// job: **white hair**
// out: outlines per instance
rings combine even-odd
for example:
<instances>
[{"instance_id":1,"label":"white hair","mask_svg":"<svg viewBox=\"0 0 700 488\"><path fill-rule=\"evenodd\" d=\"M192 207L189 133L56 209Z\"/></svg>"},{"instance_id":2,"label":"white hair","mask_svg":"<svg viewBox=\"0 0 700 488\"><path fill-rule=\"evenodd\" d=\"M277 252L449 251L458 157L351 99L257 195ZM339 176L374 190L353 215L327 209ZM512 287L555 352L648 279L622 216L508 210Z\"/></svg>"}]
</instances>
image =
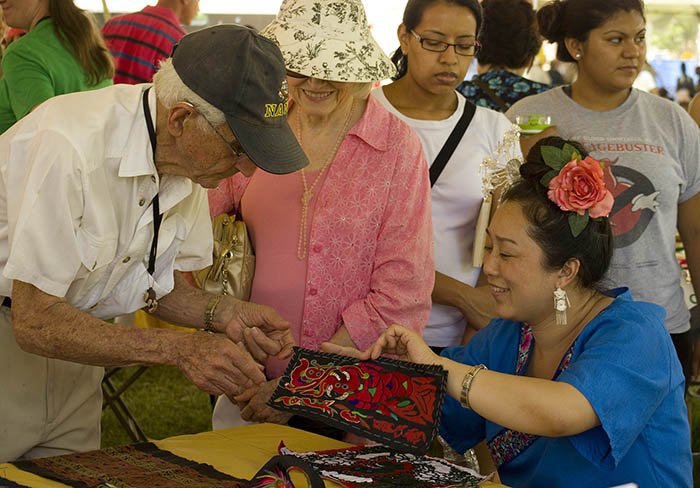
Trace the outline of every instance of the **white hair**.
<instances>
[{"instance_id":1,"label":"white hair","mask_svg":"<svg viewBox=\"0 0 700 488\"><path fill-rule=\"evenodd\" d=\"M224 113L199 96L185 84L177 73L173 65L171 58L167 58L160 63L159 69L153 77L156 95L160 102L167 108L171 108L175 103L185 101L191 103L199 113L216 127L223 125L226 121ZM208 127L206 120L197 119L203 129Z\"/></svg>"}]
</instances>

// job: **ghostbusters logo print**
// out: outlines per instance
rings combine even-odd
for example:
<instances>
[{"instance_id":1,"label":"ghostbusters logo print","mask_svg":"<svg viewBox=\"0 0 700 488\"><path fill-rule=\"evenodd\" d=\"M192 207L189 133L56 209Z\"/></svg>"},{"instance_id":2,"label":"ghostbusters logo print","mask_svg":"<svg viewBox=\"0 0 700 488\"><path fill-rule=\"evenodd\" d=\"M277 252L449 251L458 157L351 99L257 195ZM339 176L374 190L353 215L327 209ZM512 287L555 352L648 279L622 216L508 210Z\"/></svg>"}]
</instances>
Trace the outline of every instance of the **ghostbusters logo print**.
<instances>
[{"instance_id":1,"label":"ghostbusters logo print","mask_svg":"<svg viewBox=\"0 0 700 488\"><path fill-rule=\"evenodd\" d=\"M613 232L615 248L623 248L633 244L642 236L658 209L659 204L658 199L660 192L656 190L653 184L646 176L632 168L619 165L619 157L613 160L605 159L600 160L605 164L604 176L605 183L615 200L610 216L610 220Z\"/></svg>"}]
</instances>

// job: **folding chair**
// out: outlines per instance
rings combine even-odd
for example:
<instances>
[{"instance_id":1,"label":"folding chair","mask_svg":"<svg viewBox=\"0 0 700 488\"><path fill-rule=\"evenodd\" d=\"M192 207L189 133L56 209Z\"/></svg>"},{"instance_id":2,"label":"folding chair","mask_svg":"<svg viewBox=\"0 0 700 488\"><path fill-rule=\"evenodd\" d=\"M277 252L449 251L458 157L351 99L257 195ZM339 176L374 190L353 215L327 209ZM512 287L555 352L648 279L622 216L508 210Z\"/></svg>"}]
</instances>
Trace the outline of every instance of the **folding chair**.
<instances>
[{"instance_id":1,"label":"folding chair","mask_svg":"<svg viewBox=\"0 0 700 488\"><path fill-rule=\"evenodd\" d=\"M112 380L112 376L122 368L111 368L106 371L101 384L103 393L103 412L107 407L111 408L120 423L133 442L146 442L147 438L140 426L120 396L146 371L147 366L139 366L117 389Z\"/></svg>"}]
</instances>

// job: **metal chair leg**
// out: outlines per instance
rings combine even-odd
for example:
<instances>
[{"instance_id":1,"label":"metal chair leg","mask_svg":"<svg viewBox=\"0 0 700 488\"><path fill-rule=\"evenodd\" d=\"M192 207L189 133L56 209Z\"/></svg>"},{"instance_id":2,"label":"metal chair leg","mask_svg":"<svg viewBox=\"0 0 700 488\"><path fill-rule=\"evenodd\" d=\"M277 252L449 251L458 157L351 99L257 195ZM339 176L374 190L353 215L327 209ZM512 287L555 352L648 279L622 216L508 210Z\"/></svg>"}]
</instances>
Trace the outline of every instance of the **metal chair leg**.
<instances>
[{"instance_id":1,"label":"metal chair leg","mask_svg":"<svg viewBox=\"0 0 700 488\"><path fill-rule=\"evenodd\" d=\"M110 407L118 420L133 442L143 442L147 441L147 437L129 410L127 406L120 397L126 390L130 386L146 371L147 367L142 366L117 388L113 384L111 377L120 368L114 368L106 372L102 382L103 400L103 410Z\"/></svg>"}]
</instances>

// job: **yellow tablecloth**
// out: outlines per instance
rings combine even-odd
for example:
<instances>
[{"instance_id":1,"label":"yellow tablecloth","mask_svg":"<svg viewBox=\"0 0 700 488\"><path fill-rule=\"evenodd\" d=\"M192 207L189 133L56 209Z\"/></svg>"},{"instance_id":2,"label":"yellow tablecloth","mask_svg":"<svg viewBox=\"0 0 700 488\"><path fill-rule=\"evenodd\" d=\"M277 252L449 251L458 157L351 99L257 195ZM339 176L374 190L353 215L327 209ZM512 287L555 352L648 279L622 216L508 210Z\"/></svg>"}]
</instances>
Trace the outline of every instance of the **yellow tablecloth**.
<instances>
[{"instance_id":1,"label":"yellow tablecloth","mask_svg":"<svg viewBox=\"0 0 700 488\"><path fill-rule=\"evenodd\" d=\"M277 453L277 447L281 439L290 450L302 452L335 449L349 446L349 444L289 427L272 424L258 424L247 426L169 438L159 441L153 441L159 448L196 462L209 464L220 471L239 478L250 479L255 475L265 462ZM30 473L22 471L9 464L0 464L0 476L20 484L40 488L65 488L67 485L45 479ZM487 482L482 486L493 488L504 486ZM326 482L326 486L331 487L341 486L331 482Z\"/></svg>"}]
</instances>

